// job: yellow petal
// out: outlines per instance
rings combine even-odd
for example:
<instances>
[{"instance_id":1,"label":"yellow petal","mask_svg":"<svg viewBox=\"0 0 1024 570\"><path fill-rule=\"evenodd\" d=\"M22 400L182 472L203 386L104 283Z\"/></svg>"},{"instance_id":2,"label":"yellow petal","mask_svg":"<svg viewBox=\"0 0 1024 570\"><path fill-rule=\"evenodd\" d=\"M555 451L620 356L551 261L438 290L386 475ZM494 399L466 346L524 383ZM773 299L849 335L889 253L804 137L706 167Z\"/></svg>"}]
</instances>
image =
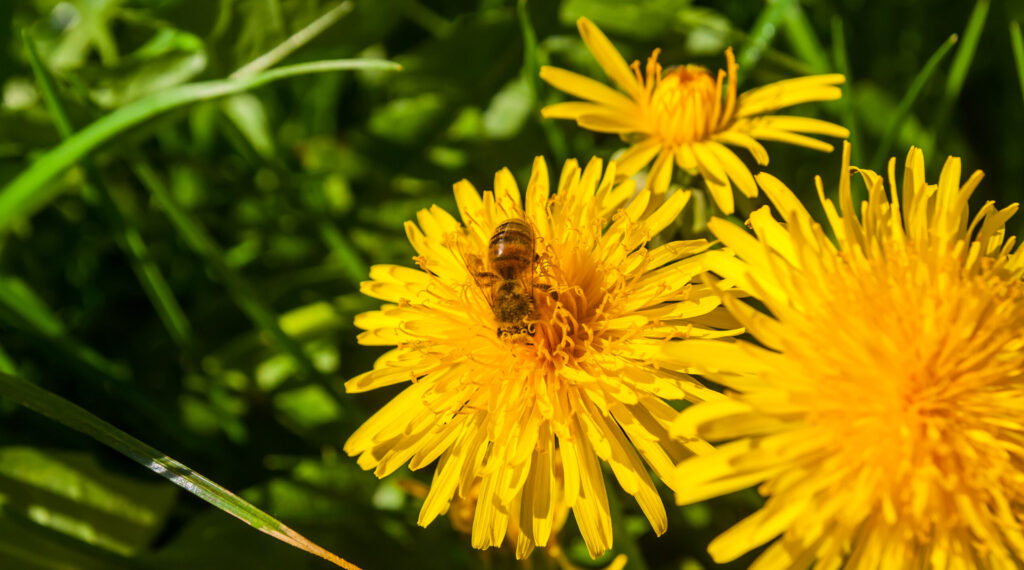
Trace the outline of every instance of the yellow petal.
<instances>
[{"instance_id":1,"label":"yellow petal","mask_svg":"<svg viewBox=\"0 0 1024 570\"><path fill-rule=\"evenodd\" d=\"M622 178L630 177L637 173L653 159L661 150L662 146L658 139L652 137L648 137L642 141L632 145L619 156L615 161L617 168L617 177Z\"/></svg>"},{"instance_id":2,"label":"yellow petal","mask_svg":"<svg viewBox=\"0 0 1024 570\"><path fill-rule=\"evenodd\" d=\"M610 78L636 100L641 100L645 95L644 87L639 83L631 69L621 55L599 28L588 19L584 17L577 20L577 25L582 38L595 58Z\"/></svg>"},{"instance_id":3,"label":"yellow petal","mask_svg":"<svg viewBox=\"0 0 1024 570\"><path fill-rule=\"evenodd\" d=\"M560 68L549 66L541 66L540 77L557 89L585 100L605 105L624 113L633 113L637 106L629 97L600 82L582 75ZM542 108L542 116L544 112Z\"/></svg>"}]
</instances>

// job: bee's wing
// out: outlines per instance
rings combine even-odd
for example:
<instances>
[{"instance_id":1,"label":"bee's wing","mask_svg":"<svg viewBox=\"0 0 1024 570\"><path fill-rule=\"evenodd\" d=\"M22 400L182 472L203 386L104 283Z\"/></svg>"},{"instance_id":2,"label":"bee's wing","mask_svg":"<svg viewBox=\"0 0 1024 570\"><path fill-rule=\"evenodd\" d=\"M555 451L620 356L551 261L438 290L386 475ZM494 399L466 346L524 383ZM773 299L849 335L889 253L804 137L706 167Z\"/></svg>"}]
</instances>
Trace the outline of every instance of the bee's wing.
<instances>
[{"instance_id":1,"label":"bee's wing","mask_svg":"<svg viewBox=\"0 0 1024 570\"><path fill-rule=\"evenodd\" d=\"M466 268L467 272L482 292L489 305L493 303L493 282L497 277L489 268L482 257L472 252L478 250L473 245L470 237L464 232L460 232L456 237L455 248L458 255L462 260Z\"/></svg>"}]
</instances>

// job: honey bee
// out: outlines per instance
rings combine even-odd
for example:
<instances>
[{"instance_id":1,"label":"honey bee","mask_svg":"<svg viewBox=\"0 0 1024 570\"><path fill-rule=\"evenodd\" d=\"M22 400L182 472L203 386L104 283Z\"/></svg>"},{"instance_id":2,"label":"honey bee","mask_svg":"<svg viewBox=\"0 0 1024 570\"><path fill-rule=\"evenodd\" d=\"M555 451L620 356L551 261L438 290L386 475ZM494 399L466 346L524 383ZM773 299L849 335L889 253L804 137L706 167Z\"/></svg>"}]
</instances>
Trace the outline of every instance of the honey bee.
<instances>
[{"instance_id":1,"label":"honey bee","mask_svg":"<svg viewBox=\"0 0 1024 570\"><path fill-rule=\"evenodd\" d=\"M467 256L467 267L487 297L497 323L497 336L525 342L533 334L537 313L534 297L534 287L548 289L543 285L535 284L534 264L537 258L533 231L525 220L513 218L504 221L497 226L488 242L486 266L478 256Z\"/></svg>"}]
</instances>

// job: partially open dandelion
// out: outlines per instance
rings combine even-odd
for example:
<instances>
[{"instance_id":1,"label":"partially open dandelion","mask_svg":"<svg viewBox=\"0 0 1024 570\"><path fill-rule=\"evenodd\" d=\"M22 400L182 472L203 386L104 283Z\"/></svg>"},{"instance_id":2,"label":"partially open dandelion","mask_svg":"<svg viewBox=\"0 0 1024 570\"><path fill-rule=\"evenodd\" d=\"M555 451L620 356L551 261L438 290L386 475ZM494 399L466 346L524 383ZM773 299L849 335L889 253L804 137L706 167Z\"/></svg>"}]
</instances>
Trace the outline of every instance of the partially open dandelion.
<instances>
[{"instance_id":1,"label":"partially open dandelion","mask_svg":"<svg viewBox=\"0 0 1024 570\"><path fill-rule=\"evenodd\" d=\"M584 42L611 80L622 90L618 91L592 79L557 67L544 66L539 75L554 87L585 100L555 104L542 109L543 117L575 120L579 126L593 131L619 134L631 145L618 160L620 177L632 176L654 160L648 175L648 187L658 196L669 189L674 164L684 169L700 173L720 210L727 214L734 212L733 183L747 197L756 197L758 190L749 168L726 144L748 150L759 165L768 165L768 153L759 141L777 141L831 153L834 147L807 134L846 138L850 132L841 126L815 118L765 114L806 102L836 100L842 95L838 84L845 82L842 74L819 75L784 80L737 94L736 76L738 67L730 47L726 52L727 70L719 70L715 78L702 66L685 65L664 70L658 62L659 49L654 51L643 72L638 60L629 66L605 35L589 20L581 17L577 23Z\"/></svg>"},{"instance_id":2,"label":"partially open dandelion","mask_svg":"<svg viewBox=\"0 0 1024 570\"><path fill-rule=\"evenodd\" d=\"M455 496L466 498L478 491L472 526L472 544L479 549L502 544L510 524L519 527L517 556L548 543L556 515L556 494L571 507L591 554L595 557L612 546L612 528L601 461L608 463L622 489L634 496L658 535L666 530L666 514L646 466L663 479L683 457L710 447L698 439L672 439L667 432L675 413L664 399L702 400L716 395L686 374L672 371L700 343L739 332L712 290L700 281L709 244L703 240L669 242L649 250L644 246L679 214L690 195L677 192L647 217L648 191L635 194L632 182L616 185L614 164L603 173L601 161L593 159L583 171L571 160L563 169L556 194L550 195L546 162L537 158L523 204L518 187L507 169L496 174L493 192L478 193L466 180L455 185L455 198L464 225L438 206L420 212L406 227L420 270L396 266L374 266L362 292L390 303L357 317L362 345L398 345L379 359L373 370L350 380L345 388L354 393L406 382L412 383L354 433L344 449L382 478L405 464L415 471L439 459L418 523L425 526L449 508ZM477 270L472 260L486 259L496 229L509 219L522 221L533 235L535 260L518 249L519 261L531 264L525 282L533 310L522 329L506 328L508 319L496 319L487 273L505 271L494 264ZM563 476L556 479L555 469L560 463Z\"/></svg>"},{"instance_id":3,"label":"partially open dandelion","mask_svg":"<svg viewBox=\"0 0 1024 570\"><path fill-rule=\"evenodd\" d=\"M760 483L766 505L713 541L708 550L717 561L728 561L780 535L751 568L977 568L1021 568L1024 558L1024 252L1003 227L1018 205L998 210L989 202L972 218L967 202L983 175L977 171L961 186L961 161L950 157L934 186L925 181L922 152L912 148L907 158L901 195L895 193L895 159L889 163L891 198L887 200L881 176L858 169L869 190L869 200L857 209L851 197L846 145L839 192L842 213L825 197L819 177L818 190L835 239L835 244L784 185L766 174L757 179L785 221L776 221L765 207L753 213L749 222L757 237L719 218L710 222L711 231L739 256L712 259L711 268L749 293L767 309L766 313L731 298L726 303L765 349L746 342L725 345L701 366L732 391L730 399L695 405L681 413L674 432L728 441L711 454L682 462L675 477L677 499L686 504Z\"/></svg>"}]
</instances>

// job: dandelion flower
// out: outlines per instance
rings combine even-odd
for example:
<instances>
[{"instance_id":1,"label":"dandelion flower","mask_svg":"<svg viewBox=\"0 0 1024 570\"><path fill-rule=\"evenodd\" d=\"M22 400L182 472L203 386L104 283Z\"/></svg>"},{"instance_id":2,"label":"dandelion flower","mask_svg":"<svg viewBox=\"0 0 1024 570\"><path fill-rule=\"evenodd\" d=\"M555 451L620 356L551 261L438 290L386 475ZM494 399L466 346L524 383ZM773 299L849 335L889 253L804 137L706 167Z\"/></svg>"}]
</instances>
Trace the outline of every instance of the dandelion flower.
<instances>
[{"instance_id":1,"label":"dandelion flower","mask_svg":"<svg viewBox=\"0 0 1024 570\"><path fill-rule=\"evenodd\" d=\"M890 196L887 200L882 177L867 170L850 169L847 144L839 190L841 213L824 195L820 178L816 184L835 242L812 219L790 190L767 174L757 179L784 220L779 222L763 207L748 220L757 237L721 219L711 220L711 231L738 256L710 260L711 268L762 303L767 313L729 297L727 305L764 348L745 342L727 344L702 366L731 391L729 399L692 406L680 415L674 432L728 441L711 454L681 462L675 478L678 501L686 504L758 484L765 506L715 539L708 549L717 562L728 561L780 535L751 568L993 568L1020 568L1024 559L1024 255L1003 227L1018 205L997 210L990 201L971 217L967 201L983 176L977 171L961 185L961 161L948 158L935 185L926 183L922 152L912 148L907 157L901 194L895 194L896 160L889 161ZM856 209L851 197L850 172L859 173L868 188L868 200Z\"/></svg>"},{"instance_id":2,"label":"dandelion flower","mask_svg":"<svg viewBox=\"0 0 1024 570\"><path fill-rule=\"evenodd\" d=\"M549 176L544 160L536 159L523 203L515 180L506 168L495 175L494 191L481 194L464 180L453 187L462 224L437 205L421 211L406 227L420 269L389 265L374 266L361 291L389 303L356 317L362 345L397 346L378 359L373 369L348 381L346 390L360 392L402 383L411 384L363 424L346 443L344 450L381 478L406 464L415 471L438 460L418 521L423 527L448 510L455 499L478 493L472 521L472 545L478 549L501 545L511 524L519 528L517 556L549 543L556 516L556 496L570 506L591 554L596 557L612 546L612 527L601 462L607 463L622 489L634 496L658 535L666 530L666 514L647 467L664 480L680 459L711 447L698 439L673 439L667 432L676 414L665 399L701 400L717 396L685 373L670 371L695 342L710 343L739 332L715 292L701 280L709 245L705 240L673 241L648 249L647 242L679 215L690 194L676 192L648 216L649 191L634 192L632 181L616 185L613 163L602 173L602 161L593 159L584 170L570 160L561 173L557 193L549 195ZM498 225L517 218L532 227L536 257L529 275L535 312L527 330L501 335L488 290L478 284L470 259L487 257L488 245Z\"/></svg>"},{"instance_id":3,"label":"dandelion flower","mask_svg":"<svg viewBox=\"0 0 1024 570\"><path fill-rule=\"evenodd\" d=\"M560 68L543 66L540 77L559 90L586 100L560 103L542 108L543 117L575 120L579 126L593 131L618 134L631 145L618 160L620 177L632 176L654 160L648 175L648 187L657 195L663 195L669 187L674 164L685 170L699 172L720 210L728 215L734 211L733 184L747 197L756 197L758 190L749 168L727 145L746 149L760 166L768 165L768 153L759 141L777 141L831 153L833 146L808 135L848 138L848 130L832 123L807 117L765 114L802 103L840 99L844 76L839 73L788 79L737 94L736 76L738 67L730 47L726 52L727 68L713 77L704 66L685 65L663 70L658 61L659 50L655 50L642 73L639 60L629 66L601 30L585 17L577 21L581 36L601 67L621 92L590 78Z\"/></svg>"}]
</instances>

